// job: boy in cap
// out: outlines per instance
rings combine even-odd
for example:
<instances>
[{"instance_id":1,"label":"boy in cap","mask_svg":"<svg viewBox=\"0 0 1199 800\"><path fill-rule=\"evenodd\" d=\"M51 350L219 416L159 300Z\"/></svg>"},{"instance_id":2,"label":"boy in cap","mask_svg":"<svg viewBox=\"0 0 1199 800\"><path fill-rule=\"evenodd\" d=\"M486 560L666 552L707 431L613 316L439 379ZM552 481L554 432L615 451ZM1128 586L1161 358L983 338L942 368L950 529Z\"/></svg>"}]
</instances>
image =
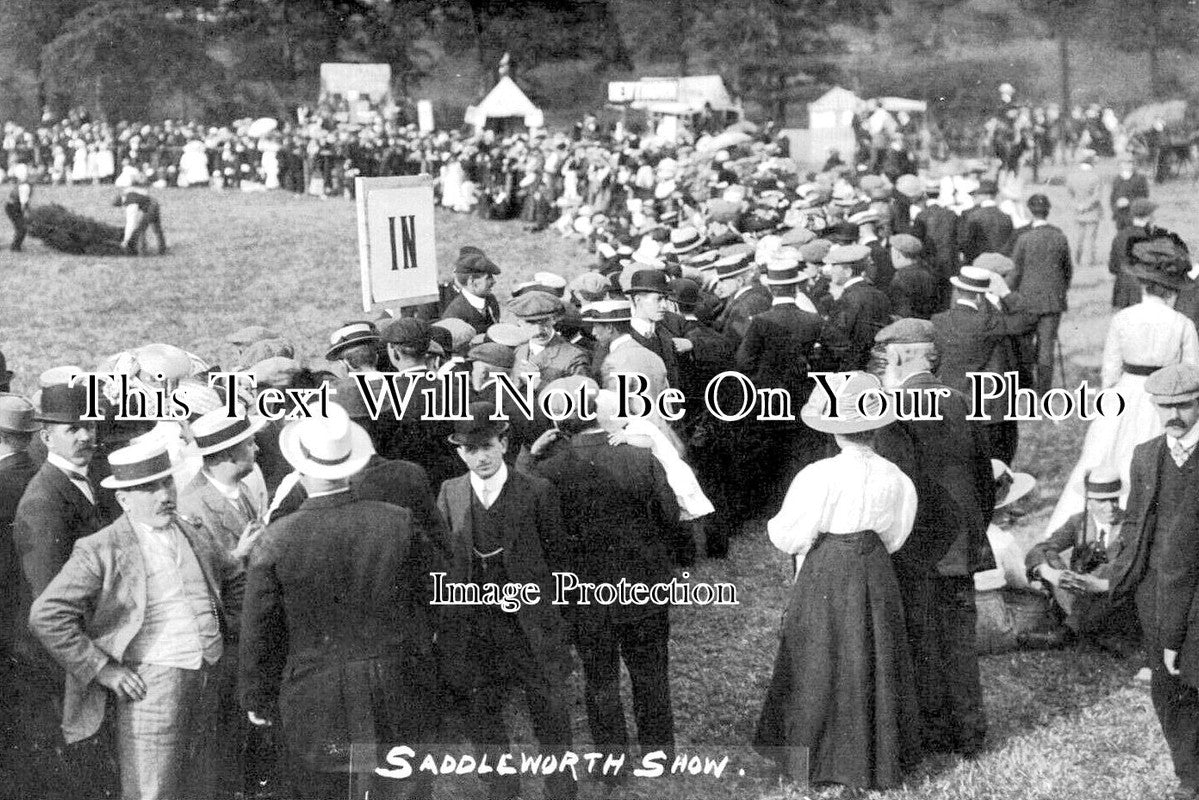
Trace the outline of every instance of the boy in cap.
<instances>
[{"instance_id":1,"label":"boy in cap","mask_svg":"<svg viewBox=\"0 0 1199 800\"><path fill-rule=\"evenodd\" d=\"M925 245L912 234L900 233L890 239L891 254L895 272L888 287L884 287L890 297L892 314L900 318L912 318L929 319L939 308L941 291L936 277L927 269L923 254Z\"/></svg>"},{"instance_id":2,"label":"boy in cap","mask_svg":"<svg viewBox=\"0 0 1199 800\"><path fill-rule=\"evenodd\" d=\"M69 560L32 605L29 620L30 630L67 673L62 726L68 744L96 735L108 714L114 731L123 797L166 800L188 796L213 796L213 721L219 704L213 672L224 654L225 636L237 622L225 609L238 607L243 587L242 575L219 552L208 531L178 517L172 465L164 444L150 440L115 451L109 458L111 473L102 484L113 490L124 513L115 523L77 542Z\"/></svg>"},{"instance_id":3,"label":"boy in cap","mask_svg":"<svg viewBox=\"0 0 1199 800\"><path fill-rule=\"evenodd\" d=\"M1192 611L1199 585L1199 549L1195 545L1195 521L1199 516L1199 460L1196 456L1199 431L1199 366L1182 364L1163 367L1149 376L1144 383L1166 432L1136 447L1131 464L1131 488L1110 578L1112 604L1135 601L1151 668L1151 696L1180 784L1174 797L1199 798L1199 633Z\"/></svg>"},{"instance_id":4,"label":"boy in cap","mask_svg":"<svg viewBox=\"0 0 1199 800\"><path fill-rule=\"evenodd\" d=\"M853 244L832 247L824 262L830 266L831 293L836 298L831 308L830 322L849 338L851 346L846 355L843 368L851 370L865 369L875 336L890 320L890 301L880 289L872 285L864 275L870 264L870 249L863 245Z\"/></svg>"},{"instance_id":5,"label":"boy in cap","mask_svg":"<svg viewBox=\"0 0 1199 800\"><path fill-rule=\"evenodd\" d=\"M998 207L996 200L999 188L994 180L983 179L974 193L978 205L962 213L958 242L963 258L967 263L972 262L982 252L1008 252L1014 232L1014 224L1012 218Z\"/></svg>"},{"instance_id":6,"label":"boy in cap","mask_svg":"<svg viewBox=\"0 0 1199 800\"><path fill-rule=\"evenodd\" d=\"M1072 277L1073 266L1068 239L1061 230L1047 221L1051 205L1046 195L1036 194L1029 198L1028 207L1033 219L1029 228L1023 230L1017 238L1011 256L1014 268L1007 278L1007 285L1019 292L1024 301L1023 310L1037 315L1036 342L1036 390L1043 395L1053 386L1054 356L1058 345L1057 336L1061 318L1067 308L1067 296Z\"/></svg>"},{"instance_id":7,"label":"boy in cap","mask_svg":"<svg viewBox=\"0 0 1199 800\"><path fill-rule=\"evenodd\" d=\"M550 481L508 467L503 456L508 447L508 423L493 419L496 409L489 401L470 404L470 419L456 422L450 442L469 471L442 484L437 505L449 528L450 555L445 583L533 583L540 587L541 603L523 605L513 613L494 605L443 605L438 644L447 702L465 718L470 741L483 749L491 764L510 746L503 713L512 686L524 687L535 734L543 752L560 755L571 747L572 738L564 682L569 666L565 627L558 608L547 600L555 596L551 571L562 565L559 549L564 541L558 492ZM546 776L545 796L559 800L574 800L578 787L568 769ZM514 798L521 790L517 775L487 775L489 799Z\"/></svg>"}]
</instances>

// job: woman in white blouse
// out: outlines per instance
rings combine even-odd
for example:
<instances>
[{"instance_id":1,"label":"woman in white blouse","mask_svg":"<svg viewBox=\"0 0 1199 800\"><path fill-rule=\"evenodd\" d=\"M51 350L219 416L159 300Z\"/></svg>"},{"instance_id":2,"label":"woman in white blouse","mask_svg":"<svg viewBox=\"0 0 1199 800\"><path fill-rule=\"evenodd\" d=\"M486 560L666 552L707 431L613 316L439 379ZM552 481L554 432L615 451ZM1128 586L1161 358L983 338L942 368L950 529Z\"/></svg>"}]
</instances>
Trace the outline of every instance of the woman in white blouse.
<instances>
[{"instance_id":1,"label":"woman in white blouse","mask_svg":"<svg viewBox=\"0 0 1199 800\"><path fill-rule=\"evenodd\" d=\"M1162 367L1180 363L1199 364L1199 338L1193 321L1173 308L1180 289L1188 283L1189 259L1182 245L1164 235L1133 246L1133 264L1126 269L1142 286L1142 301L1119 311L1112 317L1103 354L1101 377L1103 389L1111 389L1123 399L1126 408L1115 416L1114 397L1104 403L1108 416L1096 418L1087 429L1080 458L1071 473L1046 528L1046 535L1062 526L1070 517L1082 512L1085 506L1084 481L1087 472L1105 463L1119 467L1122 479L1121 507L1125 505L1130 487L1129 473L1133 450L1137 445L1162 434L1163 428L1155 408L1143 386L1148 375Z\"/></svg>"},{"instance_id":2,"label":"woman in white blouse","mask_svg":"<svg viewBox=\"0 0 1199 800\"><path fill-rule=\"evenodd\" d=\"M824 390L817 388L801 413L804 423L819 431L834 434L841 453L800 470L792 483L779 514L767 523L772 543L796 559L797 573L793 594L783 620L782 641L754 741L755 747L796 779L880 790L900 784L903 771L919 759L918 715L902 603L889 555L903 545L914 523L917 499L914 484L897 466L877 455L871 447L872 432L894 420L894 404L875 377L859 372L834 376L830 383L838 389L835 414Z\"/></svg>"}]
</instances>

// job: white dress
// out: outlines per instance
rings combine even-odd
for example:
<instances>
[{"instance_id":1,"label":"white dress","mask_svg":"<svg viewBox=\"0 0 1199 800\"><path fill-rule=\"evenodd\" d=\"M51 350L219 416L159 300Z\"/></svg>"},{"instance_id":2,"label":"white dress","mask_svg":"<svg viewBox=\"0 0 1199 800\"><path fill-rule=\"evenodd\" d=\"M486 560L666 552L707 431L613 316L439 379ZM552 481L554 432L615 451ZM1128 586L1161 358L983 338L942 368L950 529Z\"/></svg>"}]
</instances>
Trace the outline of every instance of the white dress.
<instances>
[{"instance_id":1,"label":"white dress","mask_svg":"<svg viewBox=\"0 0 1199 800\"><path fill-rule=\"evenodd\" d=\"M1162 367L1178 363L1199 364L1199 334L1189 318L1171 308L1160 298L1145 293L1140 303L1121 310L1113 316L1104 349L1101 374L1103 388L1113 388L1125 401L1124 413L1113 416L1097 417L1088 428L1079 460L1072 471L1046 528L1046 536L1066 522L1070 517L1083 511L1085 505L1084 482L1086 472L1103 463L1119 468L1123 483L1120 502L1123 507L1128 498L1131 457L1135 446L1164 432L1155 408L1144 387L1147 376L1125 372L1125 364L1143 367Z\"/></svg>"}]
</instances>

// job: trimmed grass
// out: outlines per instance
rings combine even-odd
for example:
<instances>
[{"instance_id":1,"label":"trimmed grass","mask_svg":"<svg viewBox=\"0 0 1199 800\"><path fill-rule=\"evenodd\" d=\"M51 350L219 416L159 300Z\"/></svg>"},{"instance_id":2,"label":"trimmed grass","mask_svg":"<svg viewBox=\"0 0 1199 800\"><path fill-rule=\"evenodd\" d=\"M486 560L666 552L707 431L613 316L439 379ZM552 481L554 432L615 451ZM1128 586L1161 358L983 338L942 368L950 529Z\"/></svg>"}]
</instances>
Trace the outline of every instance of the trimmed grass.
<instances>
[{"instance_id":1,"label":"trimmed grass","mask_svg":"<svg viewBox=\"0 0 1199 800\"><path fill-rule=\"evenodd\" d=\"M235 354L221 337L244 324L265 324L294 340L305 359L319 360L331 329L360 316L354 207L347 201L265 194L218 193L199 189L160 191L171 255L133 260L64 256L29 239L25 253L0 255L6 290L0 297L0 339L19 392L32 392L38 372L57 364L76 363L86 367L123 348L150 341L168 341L230 366ZM887 800L1020 799L1083 800L1164 796L1173 782L1168 756L1145 688L1130 679L1140 665L1085 651L990 656L983 660L983 680L991 732L986 752L972 763L949 757L925 763L902 790L876 795ZM692 570L691 580L734 582L741 604L733 608L680 608L673 612L672 681L679 752L718 759L730 756L723 775L634 780L616 796L639 798L797 798L815 795L779 783L767 763L748 748L769 677L787 591L788 561L768 543L759 520L736 539L728 562L704 562ZM444 274L462 244L480 245L503 269L498 293L542 268L575 274L593 260L579 245L545 234L526 234L520 225L438 213L438 253ZM1017 533L1028 542L1038 537L1057 492L1077 454L1083 429L1080 422L1024 424L1018 467L1039 477L1038 491L1026 501ZM1095 374L1109 312L1110 281L1104 269L1079 273L1062 331L1070 383ZM80 213L117 223L111 187L38 188L34 202L59 202ZM1158 191L1160 223L1199 242L1194 221L1199 195L1189 181ZM439 781L438 798L482 797L474 778ZM588 741L580 677L573 677L572 712L579 743ZM1045 188L1057 208L1051 218L1071 233L1063 189ZM518 741L534 746L523 711L516 711ZM597 783L585 782L582 797L601 797ZM541 796L536 778L526 780L527 796ZM1108 225L1099 240L1111 241Z\"/></svg>"}]
</instances>

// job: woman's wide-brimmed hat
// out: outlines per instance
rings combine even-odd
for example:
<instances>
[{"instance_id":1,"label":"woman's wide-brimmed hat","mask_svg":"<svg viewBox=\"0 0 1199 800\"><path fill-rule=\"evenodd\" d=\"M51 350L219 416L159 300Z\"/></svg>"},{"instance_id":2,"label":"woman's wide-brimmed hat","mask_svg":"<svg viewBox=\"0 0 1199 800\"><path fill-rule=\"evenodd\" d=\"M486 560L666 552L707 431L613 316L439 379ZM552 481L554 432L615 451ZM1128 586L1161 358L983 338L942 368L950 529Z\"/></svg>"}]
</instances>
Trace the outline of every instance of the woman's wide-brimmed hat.
<instances>
[{"instance_id":1,"label":"woman's wide-brimmed hat","mask_svg":"<svg viewBox=\"0 0 1199 800\"><path fill-rule=\"evenodd\" d=\"M1031 474L1014 472L1003 462L996 459L991 460L993 476L996 486L996 498L994 508L998 509L1010 505L1025 496L1035 488L1036 480Z\"/></svg>"},{"instance_id":2,"label":"woman's wide-brimmed hat","mask_svg":"<svg viewBox=\"0 0 1199 800\"><path fill-rule=\"evenodd\" d=\"M827 382L835 395L835 402L830 402L829 393L822 387L816 387L801 411L801 420L814 430L831 434L849 434L869 431L884 427L896 419L894 397L885 389L878 378L865 372L848 372L831 375Z\"/></svg>"},{"instance_id":3,"label":"woman's wide-brimmed hat","mask_svg":"<svg viewBox=\"0 0 1199 800\"><path fill-rule=\"evenodd\" d=\"M1177 234L1163 230L1156 230L1147 236L1129 238L1126 253L1129 262L1125 268L1127 273L1138 279L1146 281L1177 291L1190 283L1189 273L1192 267L1188 247Z\"/></svg>"}]
</instances>

